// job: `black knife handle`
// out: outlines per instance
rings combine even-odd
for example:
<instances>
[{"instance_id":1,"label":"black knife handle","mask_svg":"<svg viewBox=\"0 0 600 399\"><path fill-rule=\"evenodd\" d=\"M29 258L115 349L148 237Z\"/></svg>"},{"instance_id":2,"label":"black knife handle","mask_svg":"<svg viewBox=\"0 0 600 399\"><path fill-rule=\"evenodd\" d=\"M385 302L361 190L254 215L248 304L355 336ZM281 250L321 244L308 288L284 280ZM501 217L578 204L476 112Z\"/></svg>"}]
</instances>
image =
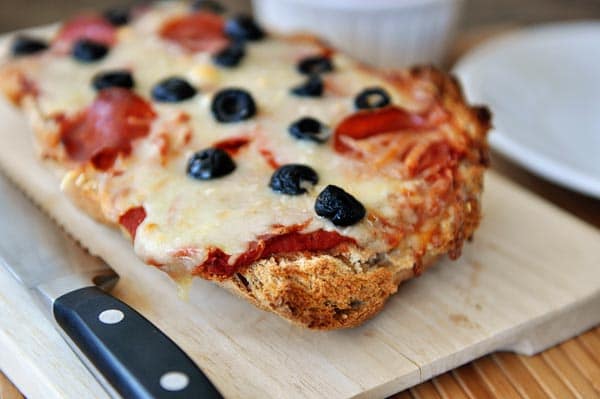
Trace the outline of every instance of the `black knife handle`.
<instances>
[{"instance_id":1,"label":"black knife handle","mask_svg":"<svg viewBox=\"0 0 600 399\"><path fill-rule=\"evenodd\" d=\"M178 346L149 321L127 305L96 287L86 287L71 292L60 297L54 302L53 309L55 320L86 357L123 398L142 399L170 399L223 398L206 376Z\"/></svg>"}]
</instances>

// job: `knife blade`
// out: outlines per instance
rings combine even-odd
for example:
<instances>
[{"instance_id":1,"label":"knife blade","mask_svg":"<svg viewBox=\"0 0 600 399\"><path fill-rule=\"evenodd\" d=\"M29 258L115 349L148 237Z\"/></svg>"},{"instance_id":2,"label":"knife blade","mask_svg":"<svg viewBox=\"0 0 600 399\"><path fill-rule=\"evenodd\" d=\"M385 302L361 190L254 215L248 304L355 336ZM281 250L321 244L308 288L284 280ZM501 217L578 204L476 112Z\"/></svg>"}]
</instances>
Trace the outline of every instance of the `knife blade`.
<instances>
[{"instance_id":1,"label":"knife blade","mask_svg":"<svg viewBox=\"0 0 600 399\"><path fill-rule=\"evenodd\" d=\"M193 361L169 338L148 320L126 304L107 293L116 283L119 277L106 263L90 254L81 247L5 178L0 174L0 263L23 285L28 288L66 341L112 397L118 397L139 399L222 398L219 392Z\"/></svg>"}]
</instances>

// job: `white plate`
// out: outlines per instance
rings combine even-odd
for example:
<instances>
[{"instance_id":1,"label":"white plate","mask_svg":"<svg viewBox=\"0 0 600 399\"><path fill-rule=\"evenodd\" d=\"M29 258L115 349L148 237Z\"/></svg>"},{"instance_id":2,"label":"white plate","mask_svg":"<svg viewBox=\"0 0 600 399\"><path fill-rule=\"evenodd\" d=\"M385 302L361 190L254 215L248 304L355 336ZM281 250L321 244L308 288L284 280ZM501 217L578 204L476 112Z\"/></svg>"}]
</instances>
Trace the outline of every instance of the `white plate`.
<instances>
[{"instance_id":1,"label":"white plate","mask_svg":"<svg viewBox=\"0 0 600 399\"><path fill-rule=\"evenodd\" d=\"M557 183L600 199L600 22L579 22L548 25L527 29L492 40L476 48L461 59L455 70L463 84L468 99L473 102L488 104L494 116L493 121L495 127L490 136L490 144L496 149L528 169Z\"/></svg>"}]
</instances>

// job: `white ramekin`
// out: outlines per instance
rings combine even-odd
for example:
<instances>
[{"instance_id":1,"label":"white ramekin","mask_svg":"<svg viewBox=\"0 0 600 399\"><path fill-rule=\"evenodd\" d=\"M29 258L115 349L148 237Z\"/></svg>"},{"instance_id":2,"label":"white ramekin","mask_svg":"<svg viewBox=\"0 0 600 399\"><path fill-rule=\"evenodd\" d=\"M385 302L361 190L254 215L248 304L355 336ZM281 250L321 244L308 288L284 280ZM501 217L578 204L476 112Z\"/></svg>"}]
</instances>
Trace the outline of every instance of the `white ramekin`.
<instances>
[{"instance_id":1,"label":"white ramekin","mask_svg":"<svg viewBox=\"0 0 600 399\"><path fill-rule=\"evenodd\" d=\"M443 59L454 32L461 8L462 0L253 0L254 11L258 21L270 30L286 33L295 32L310 32L328 40L333 46L371 65L386 68L396 68L416 64L430 63L439 64Z\"/></svg>"}]
</instances>

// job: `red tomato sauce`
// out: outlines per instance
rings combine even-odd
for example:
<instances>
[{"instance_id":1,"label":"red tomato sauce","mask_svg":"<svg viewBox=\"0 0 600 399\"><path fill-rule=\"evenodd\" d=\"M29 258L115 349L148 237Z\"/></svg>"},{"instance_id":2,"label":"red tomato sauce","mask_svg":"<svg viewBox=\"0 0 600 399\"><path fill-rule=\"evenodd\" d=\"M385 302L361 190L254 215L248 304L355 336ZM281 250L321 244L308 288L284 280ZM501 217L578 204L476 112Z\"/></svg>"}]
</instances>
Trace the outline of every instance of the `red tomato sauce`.
<instances>
[{"instance_id":1,"label":"red tomato sauce","mask_svg":"<svg viewBox=\"0 0 600 399\"><path fill-rule=\"evenodd\" d=\"M206 51L213 53L218 51L227 45L228 40L224 32L225 21L221 16L206 12L197 12L191 14L169 20L162 27L160 31L160 36L165 39L174 43L191 52Z\"/></svg>"},{"instance_id":2,"label":"red tomato sauce","mask_svg":"<svg viewBox=\"0 0 600 399\"><path fill-rule=\"evenodd\" d=\"M275 169L279 168L281 165L278 163L273 154L270 150L263 148L259 149L259 153L272 168Z\"/></svg>"},{"instance_id":3,"label":"red tomato sauce","mask_svg":"<svg viewBox=\"0 0 600 399\"><path fill-rule=\"evenodd\" d=\"M237 258L232 264L229 263L230 255L217 248L211 249L205 261L196 267L192 274L197 275L211 275L225 278L229 277L250 264L256 261L267 258L272 255L304 251L309 251L313 252L329 250L343 243L355 243L354 239L343 236L336 232L320 230L314 232L305 234L293 231L285 234L273 236L251 243L248 250Z\"/></svg>"},{"instance_id":4,"label":"red tomato sauce","mask_svg":"<svg viewBox=\"0 0 600 399\"><path fill-rule=\"evenodd\" d=\"M30 97L37 98L40 93L39 89L36 83L32 80L23 74L19 72L17 76L18 82L18 89L13 92L9 92L10 100L16 104L20 105L26 97Z\"/></svg>"},{"instance_id":5,"label":"red tomato sauce","mask_svg":"<svg viewBox=\"0 0 600 399\"><path fill-rule=\"evenodd\" d=\"M149 132L151 124L156 115L149 103L139 96L128 90L120 88L109 88L100 91L93 103L85 110L74 118L66 118L61 121L61 139L67 154L72 160L82 162L91 161L96 168L103 170L110 168L119 154L129 154L131 150L131 144L133 140L146 136Z\"/></svg>"},{"instance_id":6,"label":"red tomato sauce","mask_svg":"<svg viewBox=\"0 0 600 399\"><path fill-rule=\"evenodd\" d=\"M219 141L213 145L213 147L224 150L231 155L235 155L245 146L250 143L250 139L246 137L233 137Z\"/></svg>"},{"instance_id":7,"label":"red tomato sauce","mask_svg":"<svg viewBox=\"0 0 600 399\"><path fill-rule=\"evenodd\" d=\"M426 152L422 155L416 164L411 164L407 165L410 173L413 176L417 175L427 170L429 171L429 175L431 176L435 173L441 172L444 168L453 167L458 163L459 153L455 150L447 143L442 141L430 145Z\"/></svg>"},{"instance_id":8,"label":"red tomato sauce","mask_svg":"<svg viewBox=\"0 0 600 399\"><path fill-rule=\"evenodd\" d=\"M359 111L347 117L338 124L334 134L334 149L342 154L352 150L341 140L341 136L346 136L358 140L362 140L380 134L394 132L400 132L407 129L418 130L425 129L433 127L426 115L410 113L404 109L394 106L387 107L373 110L365 110Z\"/></svg>"},{"instance_id":9,"label":"red tomato sauce","mask_svg":"<svg viewBox=\"0 0 600 399\"><path fill-rule=\"evenodd\" d=\"M132 239L135 239L137 229L141 223L145 220L146 216L146 212L143 206L131 208L124 213L119 219L119 224L123 226L129 233Z\"/></svg>"},{"instance_id":10,"label":"red tomato sauce","mask_svg":"<svg viewBox=\"0 0 600 399\"><path fill-rule=\"evenodd\" d=\"M116 44L116 28L107 21L100 15L89 14L87 15L81 15L73 18L64 23L53 40L60 50L69 51L72 44L76 41L82 39L86 39L101 43L110 46Z\"/></svg>"}]
</instances>

